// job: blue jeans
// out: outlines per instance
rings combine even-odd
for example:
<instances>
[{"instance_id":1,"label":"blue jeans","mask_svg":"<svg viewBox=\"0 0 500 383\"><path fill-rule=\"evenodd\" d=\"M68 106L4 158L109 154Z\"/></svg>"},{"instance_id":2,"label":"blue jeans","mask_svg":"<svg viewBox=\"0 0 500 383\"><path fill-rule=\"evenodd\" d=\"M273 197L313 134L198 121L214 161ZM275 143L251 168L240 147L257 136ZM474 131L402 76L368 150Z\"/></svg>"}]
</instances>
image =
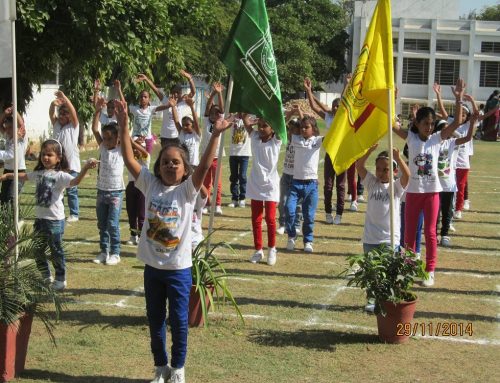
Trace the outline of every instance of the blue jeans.
<instances>
[{"instance_id":1,"label":"blue jeans","mask_svg":"<svg viewBox=\"0 0 500 383\"><path fill-rule=\"evenodd\" d=\"M415 252L420 254L421 248L421 241L422 231L424 220L424 215L422 210L419 216L417 225L416 242ZM405 220L405 202L401 202L400 214L401 220L400 227L400 247L404 247Z\"/></svg>"},{"instance_id":2,"label":"blue jeans","mask_svg":"<svg viewBox=\"0 0 500 383\"><path fill-rule=\"evenodd\" d=\"M64 232L64 220L55 220L41 219L37 218L34 222L34 231L43 234L44 240L40 248L37 253L36 263L44 278L49 278L51 274L48 261L44 254L47 246L50 248L50 258L55 270L55 280L60 281L65 281L66 279L65 255L62 243L62 239Z\"/></svg>"},{"instance_id":3,"label":"blue jeans","mask_svg":"<svg viewBox=\"0 0 500 383\"><path fill-rule=\"evenodd\" d=\"M302 199L303 229L303 239L304 243L313 242L313 237L314 219L318 201L318 180L297 180L293 179L286 205L287 216L286 223L286 229L289 237L295 237L296 233L294 224L296 215L296 208L299 200Z\"/></svg>"},{"instance_id":4,"label":"blue jeans","mask_svg":"<svg viewBox=\"0 0 500 383\"><path fill-rule=\"evenodd\" d=\"M283 173L280 179L280 198L278 207L279 215L279 226L285 226L286 222L286 204L288 199L288 195L290 190L293 179L293 175ZM297 206L294 227L300 227L300 223L302 220L302 212L301 207L299 204L300 201L297 201Z\"/></svg>"},{"instance_id":5,"label":"blue jeans","mask_svg":"<svg viewBox=\"0 0 500 383\"><path fill-rule=\"evenodd\" d=\"M230 189L233 201L245 200L246 196L247 175L247 171L249 159L249 156L229 156L230 172Z\"/></svg>"},{"instance_id":6,"label":"blue jeans","mask_svg":"<svg viewBox=\"0 0 500 383\"><path fill-rule=\"evenodd\" d=\"M75 216L79 216L79 207L78 190L77 186L73 186L75 187L70 187L66 189L66 193L70 215ZM72 170L68 173L74 177L76 177L80 174L77 172Z\"/></svg>"},{"instance_id":7,"label":"blue jeans","mask_svg":"<svg viewBox=\"0 0 500 383\"><path fill-rule=\"evenodd\" d=\"M122 190L118 191L105 191L97 189L97 194L96 209L97 221L100 237L100 247L102 253L106 253L120 255L120 228L119 224L123 192Z\"/></svg>"},{"instance_id":8,"label":"blue jeans","mask_svg":"<svg viewBox=\"0 0 500 383\"><path fill-rule=\"evenodd\" d=\"M168 298L169 310L169 323L171 327L172 340L171 357L171 367L176 368L180 368L184 367L187 351L188 327L188 313L190 292L192 281L191 268L179 270L162 270L146 265L144 271L144 284L147 314L149 325L151 344L151 350L153 354L155 366L162 366L167 365L168 359L166 348L166 303Z\"/></svg>"}]
</instances>

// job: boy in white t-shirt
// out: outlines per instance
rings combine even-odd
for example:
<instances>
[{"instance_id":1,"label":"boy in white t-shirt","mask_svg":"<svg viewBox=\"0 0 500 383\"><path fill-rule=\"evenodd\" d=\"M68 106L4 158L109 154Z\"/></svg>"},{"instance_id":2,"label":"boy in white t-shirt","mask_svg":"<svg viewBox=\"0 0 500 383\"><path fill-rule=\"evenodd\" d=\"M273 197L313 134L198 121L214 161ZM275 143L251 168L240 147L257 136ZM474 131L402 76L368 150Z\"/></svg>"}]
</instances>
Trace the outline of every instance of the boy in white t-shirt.
<instances>
[{"instance_id":1,"label":"boy in white t-shirt","mask_svg":"<svg viewBox=\"0 0 500 383\"><path fill-rule=\"evenodd\" d=\"M245 207L246 190L247 180L247 171L250 155L251 157L251 140L246 130L240 113L231 130L231 137L229 163L230 167L230 189L232 197L232 202L227 206L232 207Z\"/></svg>"}]
</instances>

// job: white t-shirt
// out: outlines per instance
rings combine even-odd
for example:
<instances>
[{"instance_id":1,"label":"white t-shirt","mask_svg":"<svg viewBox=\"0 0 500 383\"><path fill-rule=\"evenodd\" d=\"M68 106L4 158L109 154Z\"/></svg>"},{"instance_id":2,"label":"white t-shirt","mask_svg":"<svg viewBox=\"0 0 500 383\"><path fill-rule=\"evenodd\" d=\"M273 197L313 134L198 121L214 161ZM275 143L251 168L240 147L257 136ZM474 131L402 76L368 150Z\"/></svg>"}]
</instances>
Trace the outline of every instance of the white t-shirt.
<instances>
[{"instance_id":1,"label":"white t-shirt","mask_svg":"<svg viewBox=\"0 0 500 383\"><path fill-rule=\"evenodd\" d=\"M199 166L199 156L200 144L201 140L198 134L194 133L185 133L182 129L179 134L179 138L180 142L185 144L189 151L189 161L192 166Z\"/></svg>"},{"instance_id":2,"label":"white t-shirt","mask_svg":"<svg viewBox=\"0 0 500 383\"><path fill-rule=\"evenodd\" d=\"M278 162L281 144L282 142L278 139L276 135L266 142L261 141L258 131L253 131L250 136L253 159L251 172L248 178L247 189L247 197L254 200L265 201L272 201L279 202L279 185Z\"/></svg>"},{"instance_id":3,"label":"white t-shirt","mask_svg":"<svg viewBox=\"0 0 500 383\"><path fill-rule=\"evenodd\" d=\"M105 191L116 191L125 189L123 178L124 162L120 145L110 150L106 149L102 142L99 147L100 158L99 171L97 179L97 189Z\"/></svg>"},{"instance_id":4,"label":"white t-shirt","mask_svg":"<svg viewBox=\"0 0 500 383\"><path fill-rule=\"evenodd\" d=\"M53 127L53 133L52 138L53 138L59 141L64 149L67 160L69 165L69 169L76 172L80 172L81 168L79 150L78 144L79 132L79 124L75 127L71 122L62 127L58 121L56 121Z\"/></svg>"},{"instance_id":5,"label":"white t-shirt","mask_svg":"<svg viewBox=\"0 0 500 383\"><path fill-rule=\"evenodd\" d=\"M456 168L463 169L470 169L470 156L473 155L473 151L472 140L464 144L458 146L458 154L456 158ZM469 131L470 121L458 127L456 131L459 137L465 137Z\"/></svg>"},{"instance_id":6,"label":"white t-shirt","mask_svg":"<svg viewBox=\"0 0 500 383\"><path fill-rule=\"evenodd\" d=\"M243 120L237 119L231 130L230 156L251 156L251 141L244 125Z\"/></svg>"},{"instance_id":7,"label":"white t-shirt","mask_svg":"<svg viewBox=\"0 0 500 383\"><path fill-rule=\"evenodd\" d=\"M294 163L295 149L293 145L292 146L292 141L294 136L300 137L300 135L292 135L290 140L288 141L285 153L283 168L283 172L284 174L293 175L294 167Z\"/></svg>"},{"instance_id":8,"label":"white t-shirt","mask_svg":"<svg viewBox=\"0 0 500 383\"><path fill-rule=\"evenodd\" d=\"M324 117L326 132L328 132L330 128L334 118L334 114L325 112L325 117Z\"/></svg>"},{"instance_id":9,"label":"white t-shirt","mask_svg":"<svg viewBox=\"0 0 500 383\"><path fill-rule=\"evenodd\" d=\"M110 118L106 112L101 112L100 114L99 121L102 127L103 126L107 125L113 122L117 123L117 117L114 113Z\"/></svg>"},{"instance_id":10,"label":"white t-shirt","mask_svg":"<svg viewBox=\"0 0 500 383\"><path fill-rule=\"evenodd\" d=\"M321 146L323 140L323 136L312 136L306 140L302 135L292 136L292 144L295 149L294 164L300 164L300 166L294 166L293 178L297 180L311 180L318 179L318 173L319 157Z\"/></svg>"},{"instance_id":11,"label":"white t-shirt","mask_svg":"<svg viewBox=\"0 0 500 383\"><path fill-rule=\"evenodd\" d=\"M143 110L139 105L130 105L129 108L130 113L134 116L133 123L133 127L132 136L143 136L149 139L152 137L152 119L153 115L156 111L156 107L149 105Z\"/></svg>"},{"instance_id":12,"label":"white t-shirt","mask_svg":"<svg viewBox=\"0 0 500 383\"><path fill-rule=\"evenodd\" d=\"M137 252L137 257L146 264L157 269L170 270L178 270L187 268L192 266L192 231L191 226L194 207L198 193L193 184L191 176L179 185L171 186L166 186L156 177L143 167L135 185L145 196L146 215Z\"/></svg>"},{"instance_id":13,"label":"white t-shirt","mask_svg":"<svg viewBox=\"0 0 500 383\"><path fill-rule=\"evenodd\" d=\"M455 165L456 159L458 152L457 148L455 144L456 138L451 138L441 142L439 155L438 162L438 174L441 185L444 192L457 192Z\"/></svg>"},{"instance_id":14,"label":"white t-shirt","mask_svg":"<svg viewBox=\"0 0 500 383\"><path fill-rule=\"evenodd\" d=\"M35 193L35 203L36 207L35 214L37 219L60 220L64 220L65 217L63 201L62 203L64 189L70 187L70 182L74 177L68 173L51 169L52 170L40 170L27 173L27 180L36 182Z\"/></svg>"},{"instance_id":15,"label":"white t-shirt","mask_svg":"<svg viewBox=\"0 0 500 383\"><path fill-rule=\"evenodd\" d=\"M202 147L203 153L205 152L212 135L213 125L210 121L208 117L205 117L204 119L202 135ZM219 149L220 145L220 139L219 141L216 150L214 158L218 158ZM225 152L223 148L223 157L225 154Z\"/></svg>"},{"instance_id":16,"label":"white t-shirt","mask_svg":"<svg viewBox=\"0 0 500 383\"><path fill-rule=\"evenodd\" d=\"M192 242L193 250L204 238L202 230L202 217L203 213L202 212L203 208L206 204L208 197L203 198L200 192L196 199L193 215L192 223L191 227L192 231Z\"/></svg>"},{"instance_id":17,"label":"white t-shirt","mask_svg":"<svg viewBox=\"0 0 500 383\"><path fill-rule=\"evenodd\" d=\"M390 206L389 183L383 183L378 180L376 176L368 171L362 183L368 190L368 196L363 238L363 243L374 244L391 243L390 230ZM400 212L401 198L404 193L404 188L402 187L400 179L394 181L394 221L395 243L400 243Z\"/></svg>"},{"instance_id":18,"label":"white t-shirt","mask_svg":"<svg viewBox=\"0 0 500 383\"><path fill-rule=\"evenodd\" d=\"M171 107L163 110L163 115L162 126L160 136L162 138L176 138L180 135L174 121L172 112ZM182 118L186 116L193 118L190 106L186 104L184 100L182 100L177 103L176 107L179 123L182 123ZM166 96L160 101L164 104L168 103L169 98Z\"/></svg>"},{"instance_id":19,"label":"white t-shirt","mask_svg":"<svg viewBox=\"0 0 500 383\"><path fill-rule=\"evenodd\" d=\"M4 162L4 168L7 170L14 170L14 143L13 139L7 139L5 145L5 150L0 150L0 160ZM26 136L23 138L18 138L18 151L18 170L26 170L25 157L26 147L28 140Z\"/></svg>"},{"instance_id":20,"label":"white t-shirt","mask_svg":"<svg viewBox=\"0 0 500 383\"><path fill-rule=\"evenodd\" d=\"M409 131L407 139L409 158L409 164L410 174L409 183L407 188L407 192L416 193L424 193L441 192L442 188L438 176L438 162L441 139L441 132L434 133L429 137L427 141L422 141L417 133Z\"/></svg>"}]
</instances>

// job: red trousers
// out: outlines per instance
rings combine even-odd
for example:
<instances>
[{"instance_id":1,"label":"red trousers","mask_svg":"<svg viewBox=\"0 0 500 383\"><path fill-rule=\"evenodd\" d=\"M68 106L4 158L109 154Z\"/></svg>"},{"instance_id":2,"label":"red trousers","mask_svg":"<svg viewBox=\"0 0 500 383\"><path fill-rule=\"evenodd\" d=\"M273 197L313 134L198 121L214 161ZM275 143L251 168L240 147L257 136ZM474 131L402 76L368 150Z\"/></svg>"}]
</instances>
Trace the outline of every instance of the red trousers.
<instances>
[{"instance_id":1,"label":"red trousers","mask_svg":"<svg viewBox=\"0 0 500 383\"><path fill-rule=\"evenodd\" d=\"M466 187L469 170L470 169L463 169L457 168L456 170L457 188L455 208L456 211L462 211L463 209L464 202L465 188Z\"/></svg>"},{"instance_id":2,"label":"red trousers","mask_svg":"<svg viewBox=\"0 0 500 383\"><path fill-rule=\"evenodd\" d=\"M208 197L207 201L206 206L210 206L211 202L212 192L212 188L214 181L216 173L217 164L218 158L214 158L212 163L205 177L203 184L207 189L208 193ZM222 181L221 183L222 175L222 165L221 170L219 177L217 189L216 200L216 205L221 207L222 200L221 202L222 190Z\"/></svg>"},{"instance_id":3,"label":"red trousers","mask_svg":"<svg viewBox=\"0 0 500 383\"><path fill-rule=\"evenodd\" d=\"M260 251L263 247L262 240L262 218L264 207L265 209L265 220L267 225L268 237L268 248L275 247L276 241L276 212L277 202L271 201L265 201L255 200L251 199L252 225L255 249Z\"/></svg>"},{"instance_id":4,"label":"red trousers","mask_svg":"<svg viewBox=\"0 0 500 383\"><path fill-rule=\"evenodd\" d=\"M348 195L349 193L352 197L352 201L357 201L357 186L355 162L349 168L347 171Z\"/></svg>"}]
</instances>

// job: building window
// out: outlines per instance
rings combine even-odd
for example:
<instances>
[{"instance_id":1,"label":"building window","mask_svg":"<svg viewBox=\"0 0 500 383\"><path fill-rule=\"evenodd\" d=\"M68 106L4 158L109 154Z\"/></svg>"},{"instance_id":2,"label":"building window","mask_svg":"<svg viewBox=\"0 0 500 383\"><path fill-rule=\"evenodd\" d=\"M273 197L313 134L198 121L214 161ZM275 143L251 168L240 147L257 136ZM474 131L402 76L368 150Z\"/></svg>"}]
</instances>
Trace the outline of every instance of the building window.
<instances>
[{"instance_id":1,"label":"building window","mask_svg":"<svg viewBox=\"0 0 500 383\"><path fill-rule=\"evenodd\" d=\"M455 104L453 103L444 103L443 106L449 116L454 116L455 110ZM437 102L436 101L433 105L434 110L437 112L439 111L439 106Z\"/></svg>"},{"instance_id":2,"label":"building window","mask_svg":"<svg viewBox=\"0 0 500 383\"><path fill-rule=\"evenodd\" d=\"M436 42L436 51L441 52L461 52L461 41L459 40L451 40L437 39Z\"/></svg>"},{"instance_id":3,"label":"building window","mask_svg":"<svg viewBox=\"0 0 500 383\"><path fill-rule=\"evenodd\" d=\"M481 53L500 53L500 42L492 42L485 41L481 42Z\"/></svg>"},{"instance_id":4,"label":"building window","mask_svg":"<svg viewBox=\"0 0 500 383\"><path fill-rule=\"evenodd\" d=\"M407 84L422 84L420 85L428 84L429 59L411 58L403 58L403 68L402 83Z\"/></svg>"},{"instance_id":5,"label":"building window","mask_svg":"<svg viewBox=\"0 0 500 383\"><path fill-rule=\"evenodd\" d=\"M398 38L394 38L392 39L393 43L393 52L398 52Z\"/></svg>"},{"instance_id":6,"label":"building window","mask_svg":"<svg viewBox=\"0 0 500 383\"><path fill-rule=\"evenodd\" d=\"M500 62L492 62L482 61L480 68L480 78L479 87L492 87L496 88L500 87Z\"/></svg>"},{"instance_id":7,"label":"building window","mask_svg":"<svg viewBox=\"0 0 500 383\"><path fill-rule=\"evenodd\" d=\"M422 39L404 39L404 50L409 51L417 51L430 52L430 40Z\"/></svg>"},{"instance_id":8,"label":"building window","mask_svg":"<svg viewBox=\"0 0 500 383\"><path fill-rule=\"evenodd\" d=\"M436 59L435 64L435 77L434 81L439 84L444 85L454 85L459 77L460 65L460 60L450 60Z\"/></svg>"}]
</instances>

